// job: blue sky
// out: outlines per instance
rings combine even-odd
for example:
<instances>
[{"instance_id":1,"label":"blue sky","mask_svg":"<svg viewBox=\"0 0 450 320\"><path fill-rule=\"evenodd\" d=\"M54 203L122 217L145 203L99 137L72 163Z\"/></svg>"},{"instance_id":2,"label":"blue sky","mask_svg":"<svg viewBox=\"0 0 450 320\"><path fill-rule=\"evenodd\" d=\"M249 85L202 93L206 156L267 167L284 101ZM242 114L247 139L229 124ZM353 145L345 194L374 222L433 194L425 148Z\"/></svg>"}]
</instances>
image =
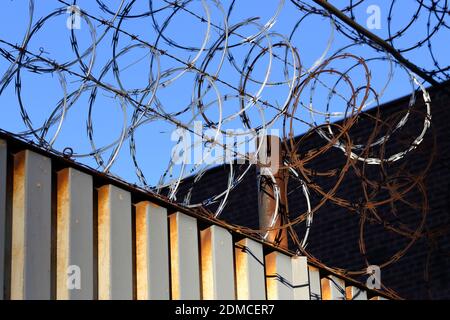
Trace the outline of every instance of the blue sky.
<instances>
[{"instance_id":1,"label":"blue sky","mask_svg":"<svg viewBox=\"0 0 450 320\"><path fill-rule=\"evenodd\" d=\"M259 52L251 49L251 45L232 46L255 33L272 18L278 7L282 9L268 35L260 40L261 47L283 41L292 36L290 43L297 49L303 69L310 69L328 46L333 27L329 19L314 15L305 16L288 0L281 6L278 0L237 0L227 20L230 27L253 17L253 22L239 28L239 36L229 36L230 51L236 62L236 67L226 60L219 73L219 79L236 86L240 84L240 74L236 68L242 66L245 56L250 53L250 59L255 59ZM77 77L63 72L37 74L23 68L20 73L20 98L35 128L41 127L64 95L78 90L83 83ZM65 7L56 0L36 0L32 22L33 26L41 18L51 15L34 34L27 46L27 50L60 64L72 61L76 58L71 46L71 31L66 26L69 15L65 12L55 15L55 10ZM120 52L128 46L133 46L117 58L117 68L120 72L119 80L114 76L112 65L100 80L119 90L127 90L136 100L149 101L151 94L143 95L142 90L158 75L155 57L151 66L152 51L120 33L115 52ZM175 142L170 139L176 127L175 123L158 117L151 117L135 130L136 155L148 183L155 186L167 167ZM186 72L177 77L185 66L171 58L164 56L158 62L163 73L161 82L176 78L166 86L159 86L156 92L158 104L152 103L152 107L170 115L171 119L191 125L193 119L202 120L201 115L193 116L195 108L191 107L195 76L194 72ZM124 123L129 125L135 109L131 103L119 99L113 92L98 87L92 109L93 134L96 147L108 146L120 137ZM361 57L367 61L372 77L371 85L379 93L383 92L382 103L410 93L411 86L407 72L394 63L394 76L387 88L383 89L389 77L390 63L376 58L384 56L367 45L356 45L344 51ZM86 126L93 86L88 82L67 114L53 148L60 150L70 146L77 155L91 152ZM102 38L96 48L92 74L97 80L114 55L112 46L114 33L110 30L104 35L105 27L91 19L92 27L82 19L80 30L74 30L80 53L92 44L92 28L96 30L96 39ZM0 13L0 39L15 44L22 43L29 21L29 0L2 1ZM180 9L165 28L164 36L180 46L199 48L204 40L207 23ZM190 61L197 55L197 51L177 48L158 36L151 16L145 16L138 19L124 19L120 28L185 61ZM16 133L28 130L22 120L16 82L17 74L0 95L0 128ZM138 182L130 153L128 138L118 151L118 156L110 171L130 182ZM407 48L426 36L428 18L433 24L434 18L422 13L405 36L394 43L400 48ZM397 0L393 9L392 29L400 30L409 23L417 8L415 1ZM388 2L371 0L354 11L358 22L365 24L368 17L366 10L369 5L378 5L381 9L381 29L372 31L382 37L388 36L386 19L389 11ZM212 0L206 2L213 25L205 48L210 48L220 35L216 26L223 27L225 18L219 6ZM356 60L347 59L334 62L330 67L342 71L352 68L348 74L356 86L362 86L366 80L360 64L355 66ZM288 85L265 86L260 98L275 106L282 105L289 91ZM229 116L239 111L239 101L233 97L238 93L224 84L216 83L220 95L229 97L222 105L223 116ZM314 106L320 110L325 110L329 90L319 85L313 90L310 86L300 100L307 104L310 92L314 92ZM450 55L447 36L444 29L434 37L433 45L439 61ZM421 66L431 68L433 63L425 46L416 50L405 52L405 56ZM98 1L83 0L76 3L81 9L99 18L111 19L111 15L100 9ZM220 117L213 89L203 96L203 103L210 103L204 116L214 122ZM252 79L261 81L266 75L269 59L267 53L258 59L251 74ZM273 59L269 83L285 81L284 66L280 60ZM328 56L353 42L335 30ZM206 17L205 8L200 0L187 3L186 8L200 17ZM149 10L149 1L136 0L129 15L139 15ZM170 8L154 14L155 22L161 26L174 11ZM207 73L214 74L220 64L221 52L216 52L207 68ZM262 123L258 108L250 108L248 112L253 128ZM330 101L330 111L341 112L346 108L343 100L336 97ZM227 129L243 129L243 123L238 118L223 125ZM12 64L0 55L0 73L1 77ZM261 84L250 80L245 90L250 93L257 93ZM76 159L98 169L97 163L92 157L82 157ZM301 107L296 115L308 123L312 121L308 113ZM295 123L295 134L302 134L308 128L304 124ZM331 85L337 81L337 76L323 76L320 80ZM348 87L341 82L336 89L344 96L349 94ZM116 11L121 1L105 1L111 10ZM153 9L165 7L168 2L152 0ZM275 115L273 108L265 108L264 115L268 120ZM106 161L115 150L113 146L101 154ZM282 57L285 53L285 48L273 47L273 53ZM220 2L224 12L229 12L230 0ZM208 56L202 52L195 65L199 67ZM78 63L69 67L73 72L84 73ZM46 136L47 141L51 139L58 126L54 125ZM2 42L0 47L16 56L16 52ZM82 61L87 65L93 57L89 53ZM282 129L282 123L280 119L272 126L276 129ZM323 123L324 118L316 117L317 124ZM293 34L291 34L299 20L303 19ZM163 75L172 67L175 72ZM42 67L46 66L41 62L35 63ZM288 62L295 60L289 55ZM289 77L294 72L290 68Z\"/></svg>"}]
</instances>

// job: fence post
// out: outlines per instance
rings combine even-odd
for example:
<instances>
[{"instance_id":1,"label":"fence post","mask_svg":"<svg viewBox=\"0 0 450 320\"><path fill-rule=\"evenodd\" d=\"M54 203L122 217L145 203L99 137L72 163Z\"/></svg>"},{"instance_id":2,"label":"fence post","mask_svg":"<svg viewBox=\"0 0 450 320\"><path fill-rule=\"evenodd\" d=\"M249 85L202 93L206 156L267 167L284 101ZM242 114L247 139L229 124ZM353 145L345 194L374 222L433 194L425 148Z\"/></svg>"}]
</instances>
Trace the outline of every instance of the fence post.
<instances>
[{"instance_id":1,"label":"fence post","mask_svg":"<svg viewBox=\"0 0 450 320\"><path fill-rule=\"evenodd\" d=\"M202 281L203 299L208 300L235 300L234 264L233 257L233 241L231 233L227 230L219 226L213 225L200 232L201 250L201 275Z\"/></svg>"},{"instance_id":2,"label":"fence post","mask_svg":"<svg viewBox=\"0 0 450 320\"><path fill-rule=\"evenodd\" d=\"M310 265L309 267L308 265L309 278L310 298L312 300L322 300L322 295L321 284L320 273L319 269Z\"/></svg>"},{"instance_id":3,"label":"fence post","mask_svg":"<svg viewBox=\"0 0 450 320\"><path fill-rule=\"evenodd\" d=\"M266 298L265 273L264 268L264 257L262 244L248 238L244 238L235 244L236 287L237 299L240 300L265 300Z\"/></svg>"},{"instance_id":4,"label":"fence post","mask_svg":"<svg viewBox=\"0 0 450 320\"><path fill-rule=\"evenodd\" d=\"M294 300L311 300L309 286L309 275L307 257L303 256L295 256L291 258L292 267L292 271L293 275L292 275L294 290L293 288L294 294Z\"/></svg>"},{"instance_id":5,"label":"fence post","mask_svg":"<svg viewBox=\"0 0 450 320\"><path fill-rule=\"evenodd\" d=\"M14 156L12 223L12 249L11 272L11 299L51 299L51 293L51 174L51 160L48 158L25 149Z\"/></svg>"},{"instance_id":6,"label":"fence post","mask_svg":"<svg viewBox=\"0 0 450 320\"><path fill-rule=\"evenodd\" d=\"M354 286L347 286L346 289L346 300L367 300L367 292L364 290Z\"/></svg>"},{"instance_id":7,"label":"fence post","mask_svg":"<svg viewBox=\"0 0 450 320\"><path fill-rule=\"evenodd\" d=\"M98 293L99 300L130 300L133 298L132 267L132 228L131 205L131 197L130 193L112 185L104 185L98 189Z\"/></svg>"},{"instance_id":8,"label":"fence post","mask_svg":"<svg viewBox=\"0 0 450 320\"><path fill-rule=\"evenodd\" d=\"M167 209L156 205L147 201L141 201L136 206L136 267L137 289L137 299L142 300L166 300L170 299L170 285L169 254L168 217Z\"/></svg>"},{"instance_id":9,"label":"fence post","mask_svg":"<svg viewBox=\"0 0 450 320\"><path fill-rule=\"evenodd\" d=\"M345 283L344 280L337 277L333 275L329 275L321 279L322 295L322 300L345 300L346 291L345 287Z\"/></svg>"},{"instance_id":10,"label":"fence post","mask_svg":"<svg viewBox=\"0 0 450 320\"><path fill-rule=\"evenodd\" d=\"M265 256L266 285L267 287L267 300L292 300L294 297L293 270L291 257L275 251Z\"/></svg>"},{"instance_id":11,"label":"fence post","mask_svg":"<svg viewBox=\"0 0 450 320\"><path fill-rule=\"evenodd\" d=\"M85 299L89 300L93 299L94 290L93 287L93 256L94 252L93 237L93 177L72 168L65 168L57 173L57 241L56 250L57 254L56 277L56 295L57 299ZM71 282L72 277L75 281ZM69 286L69 283L74 286Z\"/></svg>"},{"instance_id":12,"label":"fence post","mask_svg":"<svg viewBox=\"0 0 450 320\"><path fill-rule=\"evenodd\" d=\"M177 300L201 300L200 283L200 276L198 236L197 219L182 213L177 212L169 215L170 243L171 271L172 288L172 299Z\"/></svg>"},{"instance_id":13,"label":"fence post","mask_svg":"<svg viewBox=\"0 0 450 320\"><path fill-rule=\"evenodd\" d=\"M256 145L257 155L258 196L259 226L261 230L265 230L283 225L286 220L286 205L285 170L281 170L282 162L282 145L279 137L272 135L262 135L258 137ZM283 248L288 248L287 229L278 229L280 230L262 231L266 241L271 242ZM280 191L279 196L278 215L274 223L273 218L277 204L275 190L274 192L275 185L272 176L275 178L275 182Z\"/></svg>"}]
</instances>

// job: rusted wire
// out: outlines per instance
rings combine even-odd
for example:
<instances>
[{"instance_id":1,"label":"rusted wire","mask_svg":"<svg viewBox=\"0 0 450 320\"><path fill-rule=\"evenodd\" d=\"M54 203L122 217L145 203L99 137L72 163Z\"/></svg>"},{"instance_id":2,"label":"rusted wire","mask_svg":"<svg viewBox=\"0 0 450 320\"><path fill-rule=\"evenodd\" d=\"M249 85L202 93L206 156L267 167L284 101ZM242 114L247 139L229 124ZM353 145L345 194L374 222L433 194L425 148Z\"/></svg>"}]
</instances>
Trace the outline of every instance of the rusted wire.
<instances>
[{"instance_id":1,"label":"rusted wire","mask_svg":"<svg viewBox=\"0 0 450 320\"><path fill-rule=\"evenodd\" d=\"M231 229L256 236L275 230L287 229L296 250L324 268L345 275L362 275L366 269L352 270L325 265L306 249L318 214L325 204L331 204L345 209L359 220L359 247L366 266L370 264L367 254L370 250L364 238L367 225L377 225L407 240L407 245L382 263L381 267L396 263L418 239L431 239L438 231L425 228L428 207L424 179L431 165L436 144L432 120L431 98L418 75L411 71L411 66L436 82L449 78L450 63L439 60L433 41L438 34L449 30L447 1L415 0L416 9L410 23L395 31L393 23L398 5L396 0L391 0L386 22L388 27L387 49L335 17L331 12L312 1L278 1L272 16L263 21L248 15L236 22L231 22L238 3L233 0L227 7L219 0L193 0L148 2L148 10L136 12L137 0L122 0L115 9L104 1L96 0L98 12L91 12L77 6L77 1L54 0L60 7L40 17L36 17L35 1L29 0L27 27L21 43L0 39L0 56L8 66L0 78L0 95L13 85L24 130L15 133L22 138L32 139L43 148L79 161L94 160L98 169L108 174L124 148L129 148L130 159L140 186L150 191L166 195L170 201L176 201ZM297 213L287 202L287 221L280 226L262 230L233 225L220 219L230 197L254 166L263 166L252 153L236 151L239 141L230 146L219 140L219 135L235 138L245 134L257 141L257 136L275 128L282 131L284 158L280 169L287 173L285 184L288 193L304 199L306 211ZM182 129L196 137L184 152L190 152L201 144L210 156L216 148L231 156L232 161L224 161L228 169L227 183L223 190L193 202L192 195L214 164L202 162L191 166L186 160L172 156L157 185L150 185L137 151L150 145L140 146L136 137L140 128L162 123L170 130ZM69 7L72 21L79 17L88 30L90 44L83 51L80 36L73 28L69 30L72 58L61 59L33 46L33 41L54 19L67 14ZM26 87L22 81L28 73L42 75L56 75L62 91L58 102L42 124L35 124L22 95ZM322 19L331 28L325 48L310 65L306 65L294 39L306 21L315 17ZM83 96L89 96L85 126L90 152L79 152L76 146L56 147L60 133ZM101 126L94 117L101 95L111 95L120 108L121 118L113 122L121 132L104 144L96 140L95 129ZM381 98L394 81L396 72L408 75L412 90L410 102L403 110L387 118L379 107ZM177 16L186 14L206 30L198 44L184 44L174 39L167 30ZM138 88L128 89L123 73L127 67L122 60L140 50L144 52L149 65L147 81ZM192 76L191 101L185 105L169 106L163 103L161 91L173 89L182 77ZM392 214L399 203L411 207L411 214L421 213L419 226L412 227L404 223L390 221L380 212L388 208ZM286 4L294 4L299 17L293 28L284 33L275 31L279 16ZM433 62L433 69L417 66L400 55L425 47ZM406 165L424 143L429 143L429 162L414 172ZM401 47L419 17L427 17L426 33L422 39ZM128 22L145 20L155 36L152 40L128 31ZM356 177L361 192L358 201L342 194L341 189L350 175ZM339 5L341 13L356 20L355 11L368 3L364 0L350 0ZM388 71L386 84L373 83L371 65L375 62L384 64ZM350 39L350 44L332 52L332 44L338 35ZM320 158L337 157L336 164L326 169L318 169ZM354 52L366 45L373 48L374 56L360 56ZM111 55L106 60L98 48L108 40ZM274 88L285 90L280 104L269 92ZM423 198L420 204L413 203L407 197L418 191ZM277 205L281 196L275 177L271 176ZM357 131L363 121L371 129L363 136ZM228 130L232 125L244 129L238 133ZM200 133L194 127L194 122L202 120ZM237 106L233 111L227 105L231 100ZM79 83L75 90L69 84ZM273 221L279 212L273 211ZM310 141L321 141L312 146Z\"/></svg>"}]
</instances>

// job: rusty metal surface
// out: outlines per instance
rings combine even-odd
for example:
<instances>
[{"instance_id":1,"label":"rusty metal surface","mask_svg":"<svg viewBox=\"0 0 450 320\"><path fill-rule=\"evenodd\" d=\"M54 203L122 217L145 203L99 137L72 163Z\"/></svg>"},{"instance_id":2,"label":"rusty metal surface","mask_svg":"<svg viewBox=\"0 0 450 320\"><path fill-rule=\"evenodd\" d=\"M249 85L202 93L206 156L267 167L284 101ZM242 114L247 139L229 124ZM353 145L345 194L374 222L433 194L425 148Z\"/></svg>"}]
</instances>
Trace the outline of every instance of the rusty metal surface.
<instances>
[{"instance_id":1,"label":"rusty metal surface","mask_svg":"<svg viewBox=\"0 0 450 320\"><path fill-rule=\"evenodd\" d=\"M56 272L57 292L57 299L93 299L93 257L94 253L93 242L93 187L92 177L88 175L71 168L67 168L57 172L57 268ZM79 277L79 288L76 283L70 282L69 276L76 276L74 273L80 271Z\"/></svg>"},{"instance_id":2,"label":"rusty metal surface","mask_svg":"<svg viewBox=\"0 0 450 320\"><path fill-rule=\"evenodd\" d=\"M50 159L27 150L19 153L14 157L12 238L11 299L50 299L51 295L51 209L51 163Z\"/></svg>"},{"instance_id":3,"label":"rusty metal surface","mask_svg":"<svg viewBox=\"0 0 450 320\"><path fill-rule=\"evenodd\" d=\"M294 298L293 267L291 257L285 255L277 252L273 252L265 256L265 270L266 274L267 296L267 300L293 300Z\"/></svg>"},{"instance_id":4,"label":"rusty metal surface","mask_svg":"<svg viewBox=\"0 0 450 320\"><path fill-rule=\"evenodd\" d=\"M319 269L313 266L308 266L309 278L310 298L312 300L321 300L322 298L321 280L320 277Z\"/></svg>"},{"instance_id":5,"label":"rusty metal surface","mask_svg":"<svg viewBox=\"0 0 450 320\"><path fill-rule=\"evenodd\" d=\"M182 213L177 212L169 216L170 236L171 269L172 285L172 299L179 300L198 300L201 298L200 285L200 276L199 255L198 250L192 250L192 248L198 249L198 239L197 220Z\"/></svg>"},{"instance_id":6,"label":"rusty metal surface","mask_svg":"<svg viewBox=\"0 0 450 320\"><path fill-rule=\"evenodd\" d=\"M147 213L148 203L144 202L144 203L141 202L136 205L136 217L135 221L136 227L136 262L137 300L144 300L148 299L149 295L149 276L148 271L149 261L148 238Z\"/></svg>"},{"instance_id":7,"label":"rusty metal surface","mask_svg":"<svg viewBox=\"0 0 450 320\"><path fill-rule=\"evenodd\" d=\"M288 236L286 228L280 229L287 221L286 216L287 212L286 207L287 200L286 193L287 176L285 171L282 167L281 159L283 159L281 141L279 137L275 136L263 136L262 141L257 143L262 145L259 153L258 182L258 200L259 226L262 231L262 234L265 240L286 249L288 248Z\"/></svg>"},{"instance_id":8,"label":"rusty metal surface","mask_svg":"<svg viewBox=\"0 0 450 320\"><path fill-rule=\"evenodd\" d=\"M147 201L143 201L136 205L136 266L137 288L137 299L165 300L170 299L169 251L168 220L167 209L153 204Z\"/></svg>"},{"instance_id":9,"label":"rusty metal surface","mask_svg":"<svg viewBox=\"0 0 450 320\"><path fill-rule=\"evenodd\" d=\"M232 300L236 299L235 294L234 268L233 247L233 242L232 235L224 228L216 226L211 226L206 229L201 231L200 236L201 246L201 265L202 287L203 299L213 300Z\"/></svg>"},{"instance_id":10,"label":"rusty metal surface","mask_svg":"<svg viewBox=\"0 0 450 320\"><path fill-rule=\"evenodd\" d=\"M365 290L352 286L347 286L346 289L346 300L367 300L367 293Z\"/></svg>"},{"instance_id":11,"label":"rusty metal surface","mask_svg":"<svg viewBox=\"0 0 450 320\"><path fill-rule=\"evenodd\" d=\"M111 185L105 185L98 189L98 298L103 300L115 299L126 300L133 298L132 261L132 233L131 198L130 193Z\"/></svg>"},{"instance_id":12,"label":"rusty metal surface","mask_svg":"<svg viewBox=\"0 0 450 320\"><path fill-rule=\"evenodd\" d=\"M346 293L345 282L341 279L331 275L330 276L324 277L321 280L322 294L322 300L345 300L346 298Z\"/></svg>"},{"instance_id":13,"label":"rusty metal surface","mask_svg":"<svg viewBox=\"0 0 450 320\"><path fill-rule=\"evenodd\" d=\"M266 289L265 282L264 263L263 248L261 244L253 240L247 238L240 241L235 245L236 282L237 284L237 300L262 300L266 299Z\"/></svg>"}]
</instances>

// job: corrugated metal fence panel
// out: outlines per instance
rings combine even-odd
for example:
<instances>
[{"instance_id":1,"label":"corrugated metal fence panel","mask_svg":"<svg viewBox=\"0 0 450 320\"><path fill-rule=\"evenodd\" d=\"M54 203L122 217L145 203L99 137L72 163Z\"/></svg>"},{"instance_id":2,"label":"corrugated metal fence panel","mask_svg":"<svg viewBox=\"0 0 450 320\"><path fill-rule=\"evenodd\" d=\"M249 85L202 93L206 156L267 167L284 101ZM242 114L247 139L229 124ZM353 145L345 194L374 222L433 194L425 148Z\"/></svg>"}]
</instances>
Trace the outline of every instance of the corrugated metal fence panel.
<instances>
[{"instance_id":1,"label":"corrugated metal fence panel","mask_svg":"<svg viewBox=\"0 0 450 320\"><path fill-rule=\"evenodd\" d=\"M321 279L321 270L309 264L306 257L293 256L271 249L271 253L264 256L264 243L237 235L241 240L234 244L233 231L217 225L212 225L199 232L197 218L178 212L168 216L168 209L144 200L136 204L135 226L133 223L131 193L112 184L101 187L95 191L93 185L97 175L82 172L70 167L56 173L56 185L52 187L52 155L46 156L27 150L14 154L12 168L8 167L9 152L6 143L0 139L0 288L6 288L5 292L0 289L0 298L25 299L132 299L135 292L138 299L231 299L254 300L258 299L335 300L364 300L374 292L350 285L346 287L343 279L335 275L330 275ZM8 181L12 181L12 190L6 190ZM376 295L371 300L387 300ZM134 228L136 244L132 244ZM62 168L57 159L55 167ZM105 181L103 177L94 183ZM9 223L12 229L5 229ZM93 203L96 195L98 203Z\"/></svg>"},{"instance_id":2,"label":"corrugated metal fence panel","mask_svg":"<svg viewBox=\"0 0 450 320\"><path fill-rule=\"evenodd\" d=\"M309 278L310 299L313 300L321 300L322 298L321 285L320 272L318 268L312 266L308 266Z\"/></svg>"},{"instance_id":3,"label":"corrugated metal fence panel","mask_svg":"<svg viewBox=\"0 0 450 320\"><path fill-rule=\"evenodd\" d=\"M265 256L265 270L266 274L267 296L267 300L292 300L294 296L293 275L292 264L291 257L278 252L273 252Z\"/></svg>"},{"instance_id":4,"label":"corrugated metal fence panel","mask_svg":"<svg viewBox=\"0 0 450 320\"><path fill-rule=\"evenodd\" d=\"M213 226L201 231L201 254L202 298L206 300L235 300L235 295L234 267L233 248L233 243L232 236L228 230L218 226Z\"/></svg>"},{"instance_id":5,"label":"corrugated metal fence panel","mask_svg":"<svg viewBox=\"0 0 450 320\"><path fill-rule=\"evenodd\" d=\"M264 262L263 249L262 244L251 239L245 238L237 243L235 247L236 284L237 286L237 298L240 300L261 300L266 299Z\"/></svg>"},{"instance_id":6,"label":"corrugated metal fence panel","mask_svg":"<svg viewBox=\"0 0 450 320\"><path fill-rule=\"evenodd\" d=\"M51 293L51 166L51 159L27 150L20 152L14 156L12 225L12 251L11 274L11 299L51 299Z\"/></svg>"},{"instance_id":7,"label":"corrugated metal fence panel","mask_svg":"<svg viewBox=\"0 0 450 320\"><path fill-rule=\"evenodd\" d=\"M346 287L346 299L349 300L367 300L367 292L364 290L353 286L350 286Z\"/></svg>"},{"instance_id":8,"label":"corrugated metal fence panel","mask_svg":"<svg viewBox=\"0 0 450 320\"><path fill-rule=\"evenodd\" d=\"M4 282L5 268L5 250L6 228L6 195L7 173L7 144L5 140L0 140L0 300L4 299L4 289L3 291L5 280Z\"/></svg>"},{"instance_id":9,"label":"corrugated metal fence panel","mask_svg":"<svg viewBox=\"0 0 450 320\"><path fill-rule=\"evenodd\" d=\"M93 184L92 177L88 175L71 168L67 168L58 172L57 177L57 236L56 255L57 259L56 276L56 287L57 299L93 299L93 257L94 253L93 238Z\"/></svg>"},{"instance_id":10,"label":"corrugated metal fence panel","mask_svg":"<svg viewBox=\"0 0 450 320\"><path fill-rule=\"evenodd\" d=\"M293 300L310 300L309 280L308 269L307 257L303 256L294 256L291 258L292 264L292 275L294 290L293 288L294 295Z\"/></svg>"},{"instance_id":11,"label":"corrugated metal fence panel","mask_svg":"<svg viewBox=\"0 0 450 320\"><path fill-rule=\"evenodd\" d=\"M197 300L201 298L200 289L200 274L198 244L198 238L197 219L186 215L182 213L178 212L169 216L170 230L170 241L172 293L172 298L179 300Z\"/></svg>"},{"instance_id":12,"label":"corrugated metal fence panel","mask_svg":"<svg viewBox=\"0 0 450 320\"><path fill-rule=\"evenodd\" d=\"M143 201L136 205L136 269L137 291L137 299L145 300L149 299L158 300L166 300L170 299L170 295L169 248L168 223L167 209L153 204L147 201Z\"/></svg>"},{"instance_id":13,"label":"corrugated metal fence panel","mask_svg":"<svg viewBox=\"0 0 450 320\"><path fill-rule=\"evenodd\" d=\"M130 193L111 185L107 185L99 188L98 193L98 295L99 299L133 299L133 286L132 247L132 231L131 200Z\"/></svg>"},{"instance_id":14,"label":"corrugated metal fence panel","mask_svg":"<svg viewBox=\"0 0 450 320\"><path fill-rule=\"evenodd\" d=\"M345 300L345 284L344 280L332 275L327 276L321 279L322 293L322 299L325 300Z\"/></svg>"}]
</instances>

